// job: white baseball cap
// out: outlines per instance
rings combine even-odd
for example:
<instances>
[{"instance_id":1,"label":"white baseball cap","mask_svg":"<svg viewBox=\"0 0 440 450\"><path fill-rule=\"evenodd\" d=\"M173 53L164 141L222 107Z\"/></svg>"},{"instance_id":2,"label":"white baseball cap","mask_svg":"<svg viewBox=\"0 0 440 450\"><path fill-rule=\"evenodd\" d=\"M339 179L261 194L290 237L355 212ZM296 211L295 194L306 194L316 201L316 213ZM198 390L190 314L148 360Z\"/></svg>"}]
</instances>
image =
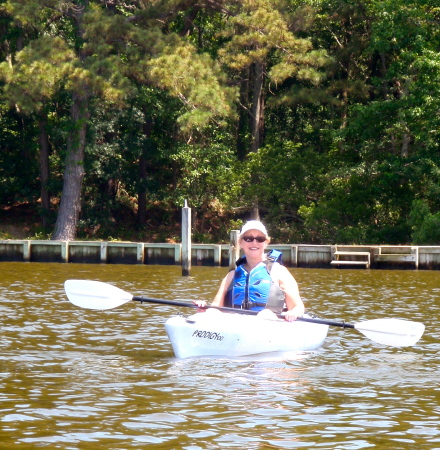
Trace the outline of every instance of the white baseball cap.
<instances>
[{"instance_id":1,"label":"white baseball cap","mask_svg":"<svg viewBox=\"0 0 440 450\"><path fill-rule=\"evenodd\" d=\"M243 226L240 232L239 237L240 237L248 231L251 230L257 230L264 234L267 238L268 237L268 233L265 226L259 221L257 220L250 220Z\"/></svg>"}]
</instances>

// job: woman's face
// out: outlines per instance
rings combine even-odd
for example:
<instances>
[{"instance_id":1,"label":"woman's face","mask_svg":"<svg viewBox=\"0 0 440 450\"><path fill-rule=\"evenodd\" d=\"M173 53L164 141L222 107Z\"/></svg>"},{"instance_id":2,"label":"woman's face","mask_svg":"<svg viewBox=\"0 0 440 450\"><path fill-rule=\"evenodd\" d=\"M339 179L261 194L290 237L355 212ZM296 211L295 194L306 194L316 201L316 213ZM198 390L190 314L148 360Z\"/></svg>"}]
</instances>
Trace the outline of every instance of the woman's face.
<instances>
[{"instance_id":1,"label":"woman's face","mask_svg":"<svg viewBox=\"0 0 440 450\"><path fill-rule=\"evenodd\" d=\"M255 255L262 254L266 248L268 244L268 238L261 231L257 230L248 230L240 239L240 246L244 251L246 255L257 254Z\"/></svg>"}]
</instances>

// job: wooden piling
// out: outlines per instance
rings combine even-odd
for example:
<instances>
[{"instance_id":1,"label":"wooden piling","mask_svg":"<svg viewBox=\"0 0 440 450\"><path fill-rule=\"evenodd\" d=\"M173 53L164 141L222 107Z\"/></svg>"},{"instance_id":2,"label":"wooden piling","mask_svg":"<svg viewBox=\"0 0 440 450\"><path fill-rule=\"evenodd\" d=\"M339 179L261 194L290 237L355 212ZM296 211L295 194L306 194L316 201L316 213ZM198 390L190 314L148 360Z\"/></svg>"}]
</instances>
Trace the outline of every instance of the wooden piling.
<instances>
[{"instance_id":1,"label":"wooden piling","mask_svg":"<svg viewBox=\"0 0 440 450\"><path fill-rule=\"evenodd\" d=\"M236 268L235 264L236 262L240 257L240 249L238 241L239 241L239 230L231 230L230 237L230 250L229 257L230 255L229 262L229 269L232 270Z\"/></svg>"},{"instance_id":2,"label":"wooden piling","mask_svg":"<svg viewBox=\"0 0 440 450\"><path fill-rule=\"evenodd\" d=\"M185 205L182 209L182 276L190 276L191 266L191 209L187 205L187 200L185 200Z\"/></svg>"}]
</instances>

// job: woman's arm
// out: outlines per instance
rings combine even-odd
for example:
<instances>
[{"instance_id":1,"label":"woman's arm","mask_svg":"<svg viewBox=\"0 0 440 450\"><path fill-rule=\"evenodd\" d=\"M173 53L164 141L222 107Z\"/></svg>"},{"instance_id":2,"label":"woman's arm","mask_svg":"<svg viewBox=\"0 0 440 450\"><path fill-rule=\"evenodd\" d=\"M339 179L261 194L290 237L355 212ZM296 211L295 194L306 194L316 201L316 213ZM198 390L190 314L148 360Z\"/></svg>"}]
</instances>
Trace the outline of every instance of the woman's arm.
<instances>
[{"instance_id":1,"label":"woman's arm","mask_svg":"<svg viewBox=\"0 0 440 450\"><path fill-rule=\"evenodd\" d=\"M285 300L288 311L285 314L285 320L292 321L304 314L305 308L302 300L301 299L297 283L295 279L286 267L285 267L278 264L273 267L277 271L272 275L274 280L279 284L280 288L284 290L286 296Z\"/></svg>"},{"instance_id":2,"label":"woman's arm","mask_svg":"<svg viewBox=\"0 0 440 450\"><path fill-rule=\"evenodd\" d=\"M211 305L223 307L224 305L224 300L229 286L234 276L234 271L230 271L222 281L218 291Z\"/></svg>"}]
</instances>

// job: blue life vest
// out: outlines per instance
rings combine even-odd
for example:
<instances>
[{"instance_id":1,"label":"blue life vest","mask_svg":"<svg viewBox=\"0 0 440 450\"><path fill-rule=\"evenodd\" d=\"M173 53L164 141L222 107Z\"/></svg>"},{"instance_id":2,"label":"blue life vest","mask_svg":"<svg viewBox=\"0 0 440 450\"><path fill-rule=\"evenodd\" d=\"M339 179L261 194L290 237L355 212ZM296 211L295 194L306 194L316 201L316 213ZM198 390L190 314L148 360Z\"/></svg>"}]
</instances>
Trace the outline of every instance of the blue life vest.
<instances>
[{"instance_id":1,"label":"blue life vest","mask_svg":"<svg viewBox=\"0 0 440 450\"><path fill-rule=\"evenodd\" d=\"M243 267L247 259L244 257L238 260L233 280L228 288L225 298L225 306L236 308L258 311L267 308L279 314L282 310L284 305L285 295L284 291L272 280L270 273L272 266L275 262L282 263L282 253L276 250L272 250L267 256L267 260L260 263L249 272Z\"/></svg>"}]
</instances>

